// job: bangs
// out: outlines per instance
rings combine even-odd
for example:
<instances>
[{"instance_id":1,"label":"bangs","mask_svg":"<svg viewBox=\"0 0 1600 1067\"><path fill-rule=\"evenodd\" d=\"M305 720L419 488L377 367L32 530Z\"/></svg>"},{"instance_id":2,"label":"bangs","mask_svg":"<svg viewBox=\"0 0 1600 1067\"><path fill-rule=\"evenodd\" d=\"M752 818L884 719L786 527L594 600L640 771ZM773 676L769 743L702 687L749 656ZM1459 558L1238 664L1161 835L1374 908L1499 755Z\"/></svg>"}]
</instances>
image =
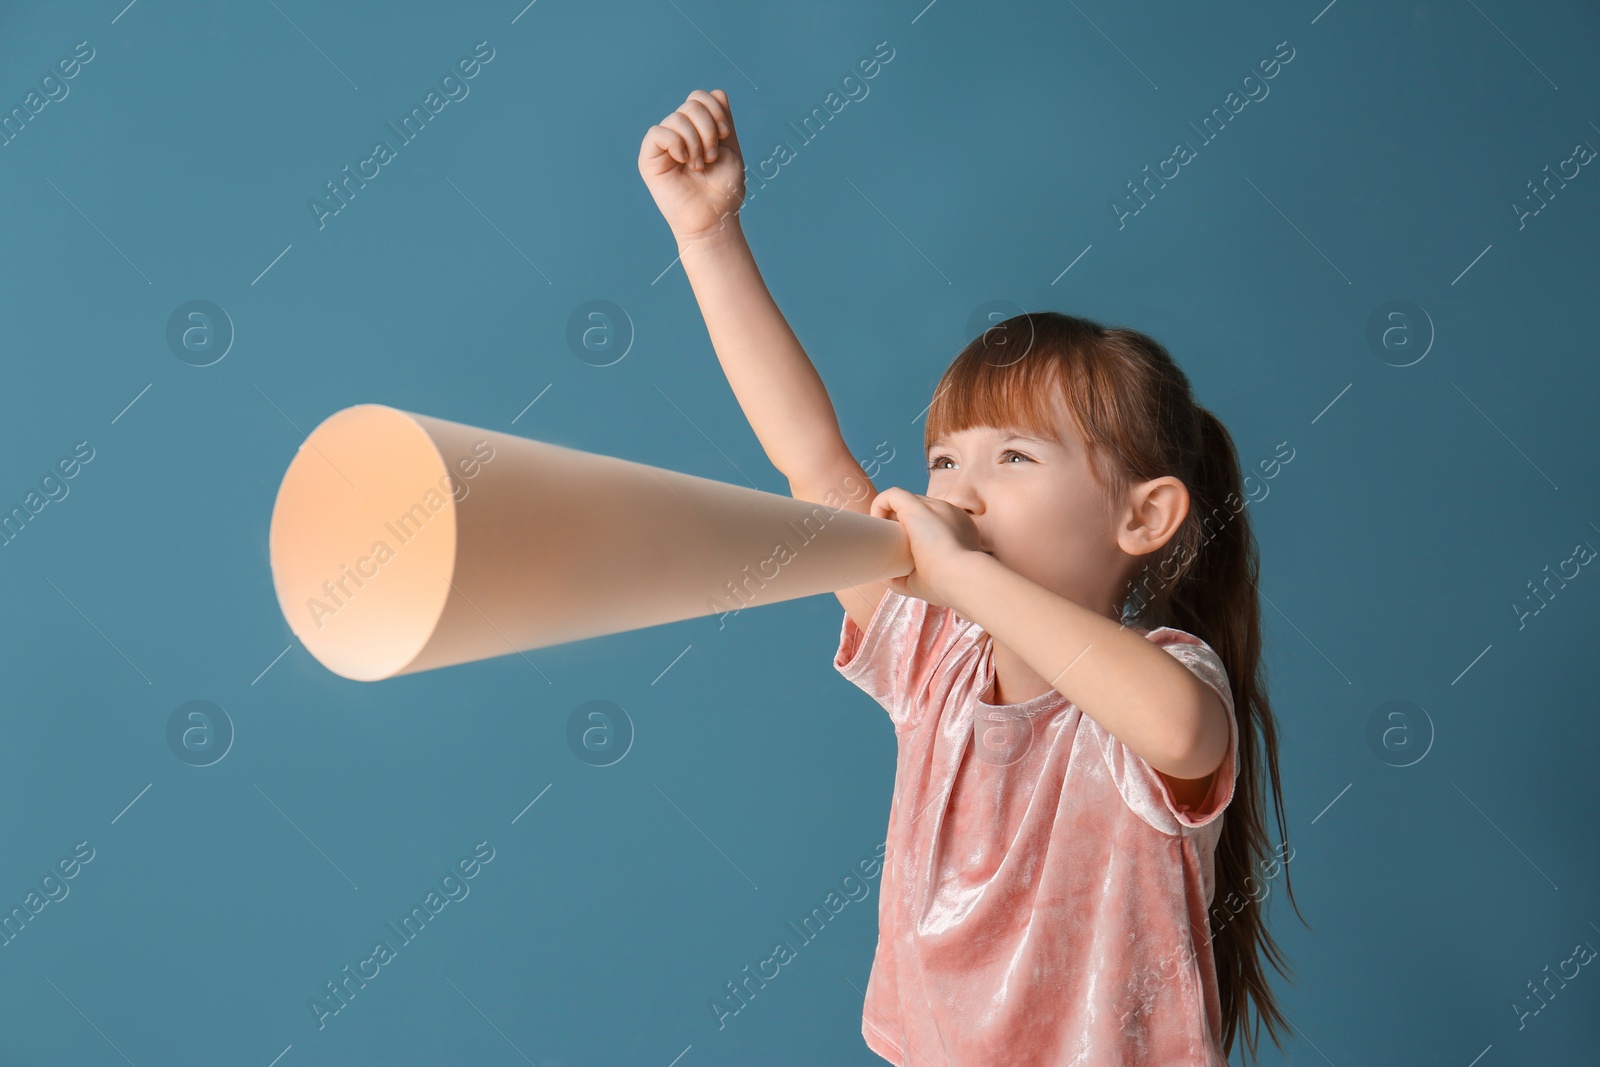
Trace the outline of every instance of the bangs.
<instances>
[{"instance_id":1,"label":"bangs","mask_svg":"<svg viewBox=\"0 0 1600 1067\"><path fill-rule=\"evenodd\" d=\"M989 427L1022 432L1069 447L1070 443L1062 420L1064 407L1068 418L1072 418L1071 390L1062 390L1064 372L1058 359L1024 359L1002 365L985 358L990 353L976 341L949 367L929 408L925 425L925 452L940 437L976 427Z\"/></svg>"}]
</instances>

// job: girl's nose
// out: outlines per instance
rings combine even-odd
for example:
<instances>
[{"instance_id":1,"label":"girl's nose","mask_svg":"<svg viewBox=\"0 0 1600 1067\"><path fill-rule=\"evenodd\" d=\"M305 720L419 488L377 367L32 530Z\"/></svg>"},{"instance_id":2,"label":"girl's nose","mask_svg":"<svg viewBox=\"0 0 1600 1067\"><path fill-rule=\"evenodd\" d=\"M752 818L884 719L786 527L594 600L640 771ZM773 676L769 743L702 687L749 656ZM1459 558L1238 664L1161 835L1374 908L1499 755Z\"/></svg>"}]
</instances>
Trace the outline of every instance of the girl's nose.
<instances>
[{"instance_id":1,"label":"girl's nose","mask_svg":"<svg viewBox=\"0 0 1600 1067\"><path fill-rule=\"evenodd\" d=\"M981 497L967 482L962 481L951 487L943 498L949 503L961 508L970 514L977 515L983 512Z\"/></svg>"}]
</instances>

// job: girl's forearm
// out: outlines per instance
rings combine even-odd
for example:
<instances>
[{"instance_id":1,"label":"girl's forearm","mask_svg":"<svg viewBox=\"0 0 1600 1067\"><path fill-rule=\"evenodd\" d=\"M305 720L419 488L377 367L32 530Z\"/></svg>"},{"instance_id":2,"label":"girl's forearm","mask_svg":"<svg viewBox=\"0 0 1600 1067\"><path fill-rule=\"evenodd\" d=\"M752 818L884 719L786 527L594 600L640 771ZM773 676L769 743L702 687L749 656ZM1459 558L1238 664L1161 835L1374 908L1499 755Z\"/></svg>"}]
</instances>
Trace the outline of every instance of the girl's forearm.
<instances>
[{"instance_id":1,"label":"girl's forearm","mask_svg":"<svg viewBox=\"0 0 1600 1067\"><path fill-rule=\"evenodd\" d=\"M1079 605L1017 573L985 552L964 553L952 568L953 610L979 625L1106 730L1159 771L1179 779L1200 778L1215 770L1226 752L1229 736L1226 712L1216 695L1171 655L1135 631Z\"/></svg>"},{"instance_id":2,"label":"girl's forearm","mask_svg":"<svg viewBox=\"0 0 1600 1067\"><path fill-rule=\"evenodd\" d=\"M729 215L719 229L707 235L679 241L681 259L725 375L747 419L773 465L792 481L834 469L848 453L832 403L816 370L767 289L735 215Z\"/></svg>"}]
</instances>

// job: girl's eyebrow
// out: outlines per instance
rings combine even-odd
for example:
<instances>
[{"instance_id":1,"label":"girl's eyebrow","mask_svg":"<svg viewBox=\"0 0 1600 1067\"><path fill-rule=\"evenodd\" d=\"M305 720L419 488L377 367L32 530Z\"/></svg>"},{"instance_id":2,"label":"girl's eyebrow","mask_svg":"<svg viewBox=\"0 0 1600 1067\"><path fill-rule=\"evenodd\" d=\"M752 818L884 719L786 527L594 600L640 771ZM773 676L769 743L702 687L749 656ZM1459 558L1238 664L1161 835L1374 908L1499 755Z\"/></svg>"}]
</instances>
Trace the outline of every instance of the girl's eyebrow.
<instances>
[{"instance_id":1,"label":"girl's eyebrow","mask_svg":"<svg viewBox=\"0 0 1600 1067\"><path fill-rule=\"evenodd\" d=\"M1031 442L1046 447L1054 446L1058 443L1027 432L1018 430L1009 433L1000 440L1006 442L1019 440ZM946 437L939 437L929 447L929 451L943 447L951 447Z\"/></svg>"}]
</instances>

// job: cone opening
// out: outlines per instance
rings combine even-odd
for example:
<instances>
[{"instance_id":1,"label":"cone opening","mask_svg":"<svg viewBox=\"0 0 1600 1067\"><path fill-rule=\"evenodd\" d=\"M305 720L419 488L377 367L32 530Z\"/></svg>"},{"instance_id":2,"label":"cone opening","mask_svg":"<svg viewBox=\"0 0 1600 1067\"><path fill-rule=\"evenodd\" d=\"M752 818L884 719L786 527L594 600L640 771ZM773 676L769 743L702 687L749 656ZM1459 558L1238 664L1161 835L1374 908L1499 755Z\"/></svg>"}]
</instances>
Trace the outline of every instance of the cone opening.
<instances>
[{"instance_id":1,"label":"cone opening","mask_svg":"<svg viewBox=\"0 0 1600 1067\"><path fill-rule=\"evenodd\" d=\"M405 411L368 403L345 409L324 420L303 442L282 480L273 510L269 535L271 567L279 604L294 633L318 661L345 678L368 681L394 676L411 663L429 642L448 599L455 567L457 536L456 492L461 488L429 434Z\"/></svg>"}]
</instances>

